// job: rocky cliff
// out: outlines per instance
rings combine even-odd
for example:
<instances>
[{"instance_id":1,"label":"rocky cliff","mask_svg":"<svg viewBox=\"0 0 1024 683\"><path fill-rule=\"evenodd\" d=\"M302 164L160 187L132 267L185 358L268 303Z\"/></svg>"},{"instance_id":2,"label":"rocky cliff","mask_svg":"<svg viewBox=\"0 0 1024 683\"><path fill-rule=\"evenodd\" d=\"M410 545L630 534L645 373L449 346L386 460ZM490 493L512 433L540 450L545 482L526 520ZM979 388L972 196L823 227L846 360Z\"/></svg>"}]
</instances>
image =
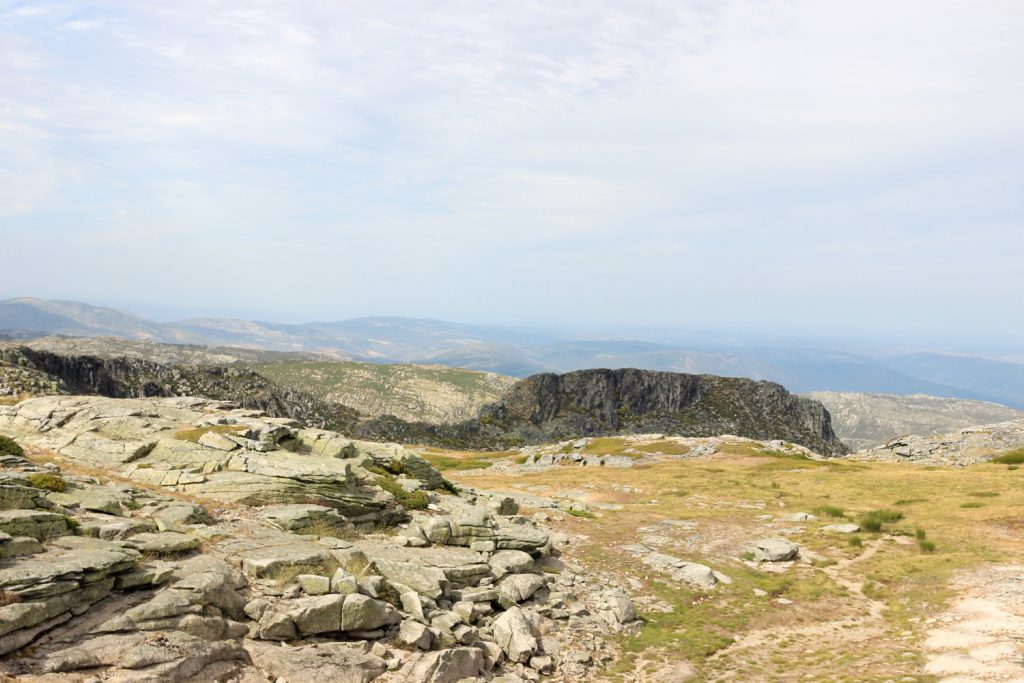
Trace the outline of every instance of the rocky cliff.
<instances>
[{"instance_id":1,"label":"rocky cliff","mask_svg":"<svg viewBox=\"0 0 1024 683\"><path fill-rule=\"evenodd\" d=\"M0 364L45 375L57 385L58 393L90 394L116 398L194 396L235 402L245 408L262 411L272 416L292 418L311 426L350 432L360 417L358 412L347 407L322 400L294 388L278 385L257 372L248 369L229 366L187 365L168 365L131 357L106 358L87 355L64 355L22 346L0 350Z\"/></svg>"},{"instance_id":2,"label":"rocky cliff","mask_svg":"<svg viewBox=\"0 0 1024 683\"><path fill-rule=\"evenodd\" d=\"M709 436L729 434L759 439L783 439L799 444L825 455L842 455L848 451L833 431L829 412L818 402L791 394L778 384L746 379L629 369L595 369L562 374L539 374L514 384L500 401L484 408L476 419L451 426L438 426L387 419L370 421L359 426L359 436L445 445L502 446L542 443L580 436L649 433L655 432L683 436Z\"/></svg>"}]
</instances>

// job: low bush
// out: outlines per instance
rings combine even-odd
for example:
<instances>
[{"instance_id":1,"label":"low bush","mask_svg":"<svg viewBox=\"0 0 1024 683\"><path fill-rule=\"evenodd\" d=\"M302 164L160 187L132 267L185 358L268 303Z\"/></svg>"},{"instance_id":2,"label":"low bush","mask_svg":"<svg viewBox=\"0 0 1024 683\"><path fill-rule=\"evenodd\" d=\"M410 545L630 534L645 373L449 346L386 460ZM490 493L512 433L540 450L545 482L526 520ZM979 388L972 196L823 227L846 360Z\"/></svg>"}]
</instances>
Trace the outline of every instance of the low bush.
<instances>
[{"instance_id":1,"label":"low bush","mask_svg":"<svg viewBox=\"0 0 1024 683\"><path fill-rule=\"evenodd\" d=\"M918 542L918 545L921 552L926 553L933 553L936 549L936 545L932 542L921 538Z\"/></svg>"},{"instance_id":2,"label":"low bush","mask_svg":"<svg viewBox=\"0 0 1024 683\"><path fill-rule=\"evenodd\" d=\"M65 490L66 486L66 482L59 476L49 473L34 473L27 476L26 479L30 486L40 489L57 492L61 492Z\"/></svg>"},{"instance_id":3,"label":"low bush","mask_svg":"<svg viewBox=\"0 0 1024 683\"><path fill-rule=\"evenodd\" d=\"M23 456L25 451L11 438L0 434L0 455L6 455Z\"/></svg>"},{"instance_id":4,"label":"low bush","mask_svg":"<svg viewBox=\"0 0 1024 683\"><path fill-rule=\"evenodd\" d=\"M401 505L408 510L419 510L426 509L429 503L429 495L423 490L407 491L396 481L388 477L381 477L375 482L379 487L392 494L395 498L397 503Z\"/></svg>"},{"instance_id":5,"label":"low bush","mask_svg":"<svg viewBox=\"0 0 1024 683\"><path fill-rule=\"evenodd\" d=\"M863 544L862 540L860 536L853 535L848 538L848 542L849 546L856 548L860 548Z\"/></svg>"},{"instance_id":6,"label":"low bush","mask_svg":"<svg viewBox=\"0 0 1024 683\"><path fill-rule=\"evenodd\" d=\"M1019 448L1013 450L1007 451L998 456L993 458L990 462L998 464L1017 465L1024 464L1024 448Z\"/></svg>"}]
</instances>

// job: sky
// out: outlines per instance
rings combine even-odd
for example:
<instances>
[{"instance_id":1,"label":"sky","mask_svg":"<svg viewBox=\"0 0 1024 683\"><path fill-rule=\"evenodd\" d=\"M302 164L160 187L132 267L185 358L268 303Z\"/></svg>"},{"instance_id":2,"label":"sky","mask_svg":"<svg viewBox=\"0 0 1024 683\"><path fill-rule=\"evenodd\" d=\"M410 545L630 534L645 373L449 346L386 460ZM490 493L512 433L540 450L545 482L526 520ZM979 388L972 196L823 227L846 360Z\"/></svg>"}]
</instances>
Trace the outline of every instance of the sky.
<instances>
[{"instance_id":1,"label":"sky","mask_svg":"<svg viewBox=\"0 0 1024 683\"><path fill-rule=\"evenodd\" d=\"M168 2L0 2L0 296L63 298L171 314L220 311L291 320L403 315L505 325L678 327L887 339L999 341L1024 346L1024 44L1024 3L1014 0L833 0L558 2L298 2L187 0Z\"/></svg>"}]
</instances>

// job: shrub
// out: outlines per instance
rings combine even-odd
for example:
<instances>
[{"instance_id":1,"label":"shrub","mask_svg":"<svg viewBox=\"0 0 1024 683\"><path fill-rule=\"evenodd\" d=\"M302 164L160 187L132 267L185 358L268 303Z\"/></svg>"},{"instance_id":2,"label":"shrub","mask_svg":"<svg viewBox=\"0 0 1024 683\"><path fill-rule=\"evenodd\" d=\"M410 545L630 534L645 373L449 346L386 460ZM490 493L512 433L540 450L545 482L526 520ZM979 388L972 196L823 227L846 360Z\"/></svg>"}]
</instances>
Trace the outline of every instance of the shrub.
<instances>
[{"instance_id":1,"label":"shrub","mask_svg":"<svg viewBox=\"0 0 1024 683\"><path fill-rule=\"evenodd\" d=\"M1024 464L1024 448L1019 448L1013 450L1007 451L996 457L991 460L992 463L1012 465L1017 465Z\"/></svg>"},{"instance_id":2,"label":"shrub","mask_svg":"<svg viewBox=\"0 0 1024 683\"><path fill-rule=\"evenodd\" d=\"M407 491L394 479L382 477L375 482L379 487L392 494L395 498L397 503L409 510L419 510L426 509L429 503L429 495L423 490Z\"/></svg>"},{"instance_id":3,"label":"shrub","mask_svg":"<svg viewBox=\"0 0 1024 683\"><path fill-rule=\"evenodd\" d=\"M61 492L65 490L66 486L66 482L60 477L49 473L34 473L27 476L26 479L30 486L40 489L57 492Z\"/></svg>"},{"instance_id":4,"label":"shrub","mask_svg":"<svg viewBox=\"0 0 1024 683\"><path fill-rule=\"evenodd\" d=\"M836 518L842 518L845 514L844 509L839 507L826 505L827 506L821 506L814 509L814 513L820 516L824 516Z\"/></svg>"},{"instance_id":5,"label":"shrub","mask_svg":"<svg viewBox=\"0 0 1024 683\"><path fill-rule=\"evenodd\" d=\"M918 541L918 545L921 552L926 553L931 553L936 551L936 545L932 542L927 540L921 539Z\"/></svg>"},{"instance_id":6,"label":"shrub","mask_svg":"<svg viewBox=\"0 0 1024 683\"><path fill-rule=\"evenodd\" d=\"M862 515L860 519L860 525L863 529L872 533L877 533L881 532L885 524L901 520L905 517L902 512L889 509L880 509L867 512Z\"/></svg>"},{"instance_id":7,"label":"shrub","mask_svg":"<svg viewBox=\"0 0 1024 683\"><path fill-rule=\"evenodd\" d=\"M916 528L915 535L918 540L921 541L925 540L927 536L925 530L920 528Z\"/></svg>"},{"instance_id":8,"label":"shrub","mask_svg":"<svg viewBox=\"0 0 1024 683\"><path fill-rule=\"evenodd\" d=\"M0 455L6 455L23 456L25 451L11 438L0 434Z\"/></svg>"},{"instance_id":9,"label":"shrub","mask_svg":"<svg viewBox=\"0 0 1024 683\"><path fill-rule=\"evenodd\" d=\"M860 548L863 544L862 540L860 536L853 535L848 538L848 542L849 546L856 548Z\"/></svg>"}]
</instances>

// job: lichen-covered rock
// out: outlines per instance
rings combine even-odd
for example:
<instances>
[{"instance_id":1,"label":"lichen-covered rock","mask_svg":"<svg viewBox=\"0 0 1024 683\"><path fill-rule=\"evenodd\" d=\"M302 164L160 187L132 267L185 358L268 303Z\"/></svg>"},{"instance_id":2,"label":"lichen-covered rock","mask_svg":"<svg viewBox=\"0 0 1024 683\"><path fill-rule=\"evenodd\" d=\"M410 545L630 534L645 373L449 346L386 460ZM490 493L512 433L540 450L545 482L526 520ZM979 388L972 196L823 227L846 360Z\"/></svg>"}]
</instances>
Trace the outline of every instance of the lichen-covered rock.
<instances>
[{"instance_id":1,"label":"lichen-covered rock","mask_svg":"<svg viewBox=\"0 0 1024 683\"><path fill-rule=\"evenodd\" d=\"M782 562L791 560L795 558L799 551L799 546L787 540L774 538L775 539L763 539L756 542L754 548L754 559L758 561L775 562Z\"/></svg>"}]
</instances>

